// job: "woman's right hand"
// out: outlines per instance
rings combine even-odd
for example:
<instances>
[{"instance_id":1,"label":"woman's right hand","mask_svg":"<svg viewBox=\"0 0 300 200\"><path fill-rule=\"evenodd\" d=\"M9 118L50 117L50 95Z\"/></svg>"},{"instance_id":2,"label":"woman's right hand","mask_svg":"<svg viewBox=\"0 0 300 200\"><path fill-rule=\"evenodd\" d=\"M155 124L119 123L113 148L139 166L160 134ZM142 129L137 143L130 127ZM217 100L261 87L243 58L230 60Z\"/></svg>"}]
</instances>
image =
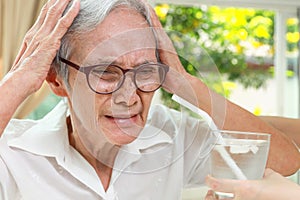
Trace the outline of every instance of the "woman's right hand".
<instances>
[{"instance_id":1,"label":"woman's right hand","mask_svg":"<svg viewBox=\"0 0 300 200\"><path fill-rule=\"evenodd\" d=\"M80 2L77 0L73 1L71 7L63 17L62 15L67 6L70 2L70 0L49 0L43 7L39 16L33 27L29 30L25 36L19 52L10 71L7 75L16 77L18 78L13 79L21 84L23 92L27 93L24 95L29 95L39 89L46 78L48 72L58 50L60 46L62 38L79 12ZM13 74L18 74L18 76L14 76Z\"/></svg>"}]
</instances>

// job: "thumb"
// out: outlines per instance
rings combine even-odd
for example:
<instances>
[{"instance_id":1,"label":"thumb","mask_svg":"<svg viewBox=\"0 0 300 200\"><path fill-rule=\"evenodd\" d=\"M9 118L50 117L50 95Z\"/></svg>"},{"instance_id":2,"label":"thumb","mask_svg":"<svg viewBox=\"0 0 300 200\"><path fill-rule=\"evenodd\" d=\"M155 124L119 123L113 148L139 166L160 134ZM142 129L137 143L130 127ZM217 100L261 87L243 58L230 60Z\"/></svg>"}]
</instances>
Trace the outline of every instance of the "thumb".
<instances>
[{"instance_id":1,"label":"thumb","mask_svg":"<svg viewBox=\"0 0 300 200\"><path fill-rule=\"evenodd\" d=\"M216 198L214 196L214 192L211 190L210 189L207 193L206 197L205 195L205 200L216 200Z\"/></svg>"}]
</instances>

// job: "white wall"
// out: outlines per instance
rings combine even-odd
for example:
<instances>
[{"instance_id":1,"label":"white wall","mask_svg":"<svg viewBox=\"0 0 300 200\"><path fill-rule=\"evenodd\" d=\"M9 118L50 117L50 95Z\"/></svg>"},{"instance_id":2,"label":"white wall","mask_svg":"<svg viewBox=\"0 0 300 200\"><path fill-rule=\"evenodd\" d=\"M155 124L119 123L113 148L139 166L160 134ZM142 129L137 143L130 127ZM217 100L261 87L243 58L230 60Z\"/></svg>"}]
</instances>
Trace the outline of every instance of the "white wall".
<instances>
[{"instance_id":1,"label":"white wall","mask_svg":"<svg viewBox=\"0 0 300 200\"><path fill-rule=\"evenodd\" d=\"M237 89L234 89L229 99L233 102L252 112L258 107L262 109L262 115L281 115L277 113L276 96L276 83L275 78L271 80L267 81L267 86L256 90L252 88L250 89L244 89L241 85L237 85ZM284 84L286 84L285 89L286 87L285 94L280 94L284 96L284 111L283 116L289 117L293 117L297 118L298 116L298 85L297 78L288 78Z\"/></svg>"}]
</instances>

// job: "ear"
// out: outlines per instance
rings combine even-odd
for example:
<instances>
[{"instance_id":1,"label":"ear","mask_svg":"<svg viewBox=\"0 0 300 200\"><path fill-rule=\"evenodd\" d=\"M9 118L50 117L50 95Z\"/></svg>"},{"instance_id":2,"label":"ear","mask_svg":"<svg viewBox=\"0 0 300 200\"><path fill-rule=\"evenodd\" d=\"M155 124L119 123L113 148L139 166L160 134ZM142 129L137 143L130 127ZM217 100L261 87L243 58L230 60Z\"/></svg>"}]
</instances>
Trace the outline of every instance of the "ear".
<instances>
[{"instance_id":1,"label":"ear","mask_svg":"<svg viewBox=\"0 0 300 200\"><path fill-rule=\"evenodd\" d=\"M49 70L47 75L46 80L48 83L52 91L57 95L62 97L66 97L67 96L67 92L65 86L61 77L57 75L56 71L52 65Z\"/></svg>"}]
</instances>

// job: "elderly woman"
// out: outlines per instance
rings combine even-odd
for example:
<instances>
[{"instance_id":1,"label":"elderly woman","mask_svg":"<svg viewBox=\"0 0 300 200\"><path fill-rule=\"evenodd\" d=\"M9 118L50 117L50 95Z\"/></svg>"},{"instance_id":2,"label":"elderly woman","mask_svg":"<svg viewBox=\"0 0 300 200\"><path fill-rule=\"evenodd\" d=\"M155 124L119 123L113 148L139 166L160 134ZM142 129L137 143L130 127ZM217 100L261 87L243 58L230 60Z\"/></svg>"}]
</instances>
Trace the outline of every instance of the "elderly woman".
<instances>
[{"instance_id":1,"label":"elderly woman","mask_svg":"<svg viewBox=\"0 0 300 200\"><path fill-rule=\"evenodd\" d=\"M26 35L20 51L10 71L0 83L0 133L3 133L0 140L0 191L1 199L95 199L179 199L181 195L181 188L203 184L209 170L209 153L216 139L211 133L207 123L160 105L152 107L151 102L155 91L161 87L171 93L179 96L204 110L212 117L219 128L273 133L268 166L285 174L292 174L299 166L299 153L291 141L284 134L248 112L211 91L198 79L185 71L169 39L162 29L159 22L152 9L140 0L83 0L79 1L59 0L49 0L42 10L38 20ZM46 79L55 94L64 97L65 101L61 103L43 119L37 121L21 120L11 120L12 115L25 98L39 89Z\"/></svg>"}]
</instances>

